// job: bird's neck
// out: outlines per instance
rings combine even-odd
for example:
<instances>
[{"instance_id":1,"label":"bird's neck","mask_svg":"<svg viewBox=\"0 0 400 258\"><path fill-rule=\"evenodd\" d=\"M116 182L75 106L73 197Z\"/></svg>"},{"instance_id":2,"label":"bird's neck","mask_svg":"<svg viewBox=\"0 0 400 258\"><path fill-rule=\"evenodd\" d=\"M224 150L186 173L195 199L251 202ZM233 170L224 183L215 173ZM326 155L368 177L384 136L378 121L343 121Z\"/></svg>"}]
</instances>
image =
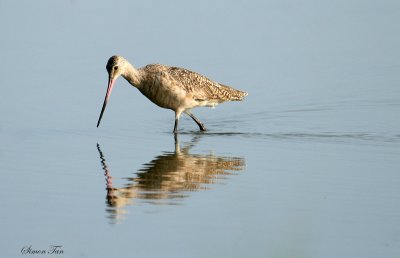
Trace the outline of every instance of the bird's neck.
<instances>
[{"instance_id":1,"label":"bird's neck","mask_svg":"<svg viewBox=\"0 0 400 258\"><path fill-rule=\"evenodd\" d=\"M136 69L129 63L128 63L126 67L125 71L122 75L130 84L136 87L139 87L140 85L141 80L141 76L140 72Z\"/></svg>"}]
</instances>

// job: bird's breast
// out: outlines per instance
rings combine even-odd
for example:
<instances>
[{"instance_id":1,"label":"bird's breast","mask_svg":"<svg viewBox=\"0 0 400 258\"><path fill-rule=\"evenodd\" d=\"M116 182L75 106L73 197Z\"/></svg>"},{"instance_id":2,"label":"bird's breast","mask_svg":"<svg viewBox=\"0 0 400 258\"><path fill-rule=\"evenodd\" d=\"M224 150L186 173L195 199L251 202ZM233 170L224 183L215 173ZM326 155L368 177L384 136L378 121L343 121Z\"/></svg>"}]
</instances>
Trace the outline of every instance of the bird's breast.
<instances>
[{"instance_id":1,"label":"bird's breast","mask_svg":"<svg viewBox=\"0 0 400 258\"><path fill-rule=\"evenodd\" d=\"M161 107L169 109L176 110L183 108L187 105L188 100L190 100L190 97L184 89L179 82L173 80L167 76L157 75L147 79L139 89L143 95L144 95L151 101L155 104Z\"/></svg>"}]
</instances>

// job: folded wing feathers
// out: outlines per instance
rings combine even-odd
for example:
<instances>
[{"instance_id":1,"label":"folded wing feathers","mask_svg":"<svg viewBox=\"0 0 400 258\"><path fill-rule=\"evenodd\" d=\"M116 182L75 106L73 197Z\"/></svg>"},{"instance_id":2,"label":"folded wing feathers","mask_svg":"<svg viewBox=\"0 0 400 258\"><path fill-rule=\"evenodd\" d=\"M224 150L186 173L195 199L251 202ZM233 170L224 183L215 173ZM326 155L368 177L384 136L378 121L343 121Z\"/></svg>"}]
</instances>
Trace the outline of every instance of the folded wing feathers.
<instances>
[{"instance_id":1,"label":"folded wing feathers","mask_svg":"<svg viewBox=\"0 0 400 258\"><path fill-rule=\"evenodd\" d=\"M167 72L172 77L176 80L180 81L183 88L189 93L193 94L194 99L203 100L207 100L209 101L214 100L218 102L229 101L238 101L243 99L248 93L234 89L228 86L215 82L200 74L188 70L183 68L173 67L168 67Z\"/></svg>"}]
</instances>

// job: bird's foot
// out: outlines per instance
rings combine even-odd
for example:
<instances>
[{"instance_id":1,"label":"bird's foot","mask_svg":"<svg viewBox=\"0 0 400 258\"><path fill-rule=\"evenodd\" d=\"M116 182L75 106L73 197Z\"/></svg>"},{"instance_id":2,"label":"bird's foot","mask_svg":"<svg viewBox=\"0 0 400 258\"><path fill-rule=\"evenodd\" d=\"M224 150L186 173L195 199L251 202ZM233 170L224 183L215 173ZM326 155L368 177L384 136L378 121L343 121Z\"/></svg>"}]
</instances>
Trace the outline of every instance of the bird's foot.
<instances>
[{"instance_id":1,"label":"bird's foot","mask_svg":"<svg viewBox=\"0 0 400 258\"><path fill-rule=\"evenodd\" d=\"M207 131L206 127L202 124L199 124L200 131L204 131L202 132Z\"/></svg>"}]
</instances>

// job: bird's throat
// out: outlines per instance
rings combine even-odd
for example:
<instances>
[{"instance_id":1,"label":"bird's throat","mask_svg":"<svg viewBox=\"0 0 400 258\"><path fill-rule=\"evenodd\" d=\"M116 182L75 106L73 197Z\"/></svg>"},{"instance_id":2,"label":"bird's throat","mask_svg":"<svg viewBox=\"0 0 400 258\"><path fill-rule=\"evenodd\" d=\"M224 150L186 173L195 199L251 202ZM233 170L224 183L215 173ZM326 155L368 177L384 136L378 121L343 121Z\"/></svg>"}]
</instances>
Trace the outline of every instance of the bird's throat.
<instances>
[{"instance_id":1,"label":"bird's throat","mask_svg":"<svg viewBox=\"0 0 400 258\"><path fill-rule=\"evenodd\" d=\"M141 78L140 72L136 69L130 64L128 64L125 71L122 75L130 84L136 87L138 87L140 86Z\"/></svg>"}]
</instances>

